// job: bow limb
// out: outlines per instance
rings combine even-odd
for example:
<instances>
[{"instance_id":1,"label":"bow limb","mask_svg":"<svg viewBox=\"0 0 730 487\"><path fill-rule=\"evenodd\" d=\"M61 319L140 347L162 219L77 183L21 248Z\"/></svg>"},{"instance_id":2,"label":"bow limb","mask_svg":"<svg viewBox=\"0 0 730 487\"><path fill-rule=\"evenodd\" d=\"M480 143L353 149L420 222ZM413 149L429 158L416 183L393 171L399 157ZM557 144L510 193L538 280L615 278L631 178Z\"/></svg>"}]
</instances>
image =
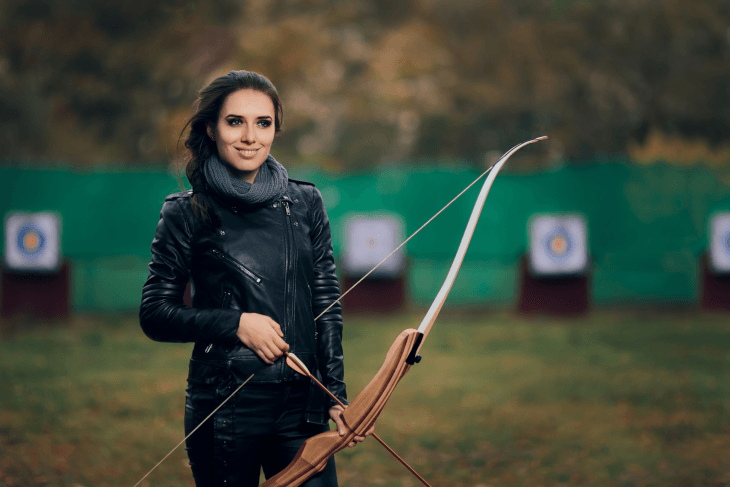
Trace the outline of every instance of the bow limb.
<instances>
[{"instance_id":1,"label":"bow limb","mask_svg":"<svg viewBox=\"0 0 730 487\"><path fill-rule=\"evenodd\" d=\"M418 329L423 335L413 355L416 356L435 321L451 289L458 273L475 230L477 222L493 182L505 162L518 150L527 145L547 139L547 135L529 140L517 145L504 154L495 165L483 185L471 214L460 244L448 274L440 290Z\"/></svg>"}]
</instances>

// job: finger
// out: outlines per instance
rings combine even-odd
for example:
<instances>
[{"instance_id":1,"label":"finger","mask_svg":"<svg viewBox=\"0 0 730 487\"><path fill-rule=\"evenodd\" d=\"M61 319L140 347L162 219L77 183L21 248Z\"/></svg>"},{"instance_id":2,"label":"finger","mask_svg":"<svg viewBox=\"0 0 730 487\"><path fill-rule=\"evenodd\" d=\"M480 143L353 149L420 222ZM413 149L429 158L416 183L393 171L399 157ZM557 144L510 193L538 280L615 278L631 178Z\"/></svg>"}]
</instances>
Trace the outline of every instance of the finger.
<instances>
[{"instance_id":1,"label":"finger","mask_svg":"<svg viewBox=\"0 0 730 487\"><path fill-rule=\"evenodd\" d=\"M258 349L258 353L261 358L268 364L273 364L276 358L272 352L267 348L266 347L262 347Z\"/></svg>"},{"instance_id":2,"label":"finger","mask_svg":"<svg viewBox=\"0 0 730 487\"><path fill-rule=\"evenodd\" d=\"M343 421L342 421L341 417L338 416L335 421L337 429L339 436L344 436L346 432Z\"/></svg>"},{"instance_id":3,"label":"finger","mask_svg":"<svg viewBox=\"0 0 730 487\"><path fill-rule=\"evenodd\" d=\"M274 361L278 360L283 354L283 352L277 346L270 342L266 342L266 344L261 348L267 350L267 356Z\"/></svg>"},{"instance_id":4,"label":"finger","mask_svg":"<svg viewBox=\"0 0 730 487\"><path fill-rule=\"evenodd\" d=\"M328 412L330 417L335 422L335 418L340 415L342 410L339 406L335 405L330 408Z\"/></svg>"},{"instance_id":5,"label":"finger","mask_svg":"<svg viewBox=\"0 0 730 487\"><path fill-rule=\"evenodd\" d=\"M273 341L274 344L282 353L289 350L289 346L283 339L278 336L274 336Z\"/></svg>"},{"instance_id":6,"label":"finger","mask_svg":"<svg viewBox=\"0 0 730 487\"><path fill-rule=\"evenodd\" d=\"M355 442L361 442L365 440L365 437L363 436L356 436L354 439Z\"/></svg>"},{"instance_id":7,"label":"finger","mask_svg":"<svg viewBox=\"0 0 730 487\"><path fill-rule=\"evenodd\" d=\"M352 448L352 447L356 446L356 444L353 440L353 442L350 442L348 445L348 447Z\"/></svg>"},{"instance_id":8,"label":"finger","mask_svg":"<svg viewBox=\"0 0 730 487\"><path fill-rule=\"evenodd\" d=\"M283 354L283 352L270 344L267 344L267 349L269 353L268 355L270 359L274 362L278 360Z\"/></svg>"},{"instance_id":9,"label":"finger","mask_svg":"<svg viewBox=\"0 0 730 487\"><path fill-rule=\"evenodd\" d=\"M273 320L269 318L269 324L279 336L283 338L284 335L279 324Z\"/></svg>"},{"instance_id":10,"label":"finger","mask_svg":"<svg viewBox=\"0 0 730 487\"><path fill-rule=\"evenodd\" d=\"M336 425L336 426L339 436L344 436L345 432L344 424L340 415L340 411L338 410L333 418L332 418Z\"/></svg>"}]
</instances>

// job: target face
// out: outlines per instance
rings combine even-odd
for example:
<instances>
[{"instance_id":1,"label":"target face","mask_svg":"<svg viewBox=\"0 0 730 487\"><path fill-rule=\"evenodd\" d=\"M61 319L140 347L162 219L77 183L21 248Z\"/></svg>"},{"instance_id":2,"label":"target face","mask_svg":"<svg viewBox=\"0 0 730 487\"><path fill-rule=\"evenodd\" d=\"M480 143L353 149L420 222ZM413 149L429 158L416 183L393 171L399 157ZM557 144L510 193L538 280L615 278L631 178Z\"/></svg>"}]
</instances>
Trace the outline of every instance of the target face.
<instances>
[{"instance_id":1,"label":"target face","mask_svg":"<svg viewBox=\"0 0 730 487\"><path fill-rule=\"evenodd\" d=\"M21 229L18 233L16 245L19 251L23 256L29 259L35 259L41 255L45 247L46 239L45 233L43 229L34 223L30 222L21 228Z\"/></svg>"},{"instance_id":2,"label":"target face","mask_svg":"<svg viewBox=\"0 0 730 487\"><path fill-rule=\"evenodd\" d=\"M377 238L372 236L367 238L366 239L366 245L370 250L377 248L378 244L379 243Z\"/></svg>"},{"instance_id":3,"label":"target face","mask_svg":"<svg viewBox=\"0 0 730 487\"><path fill-rule=\"evenodd\" d=\"M545 253L554 263L561 264L571 256L575 246L572 236L568 230L562 227L557 227L546 236L543 243Z\"/></svg>"},{"instance_id":4,"label":"target face","mask_svg":"<svg viewBox=\"0 0 730 487\"><path fill-rule=\"evenodd\" d=\"M710 244L709 253L711 270L715 273L721 274L726 273L730 273L730 213L724 212L712 215L710 221Z\"/></svg>"},{"instance_id":5,"label":"target face","mask_svg":"<svg viewBox=\"0 0 730 487\"><path fill-rule=\"evenodd\" d=\"M588 270L588 257L586 231L586 226L581 216L577 215L534 215L529 224L530 251L529 255L530 267L534 275L554 276L582 274Z\"/></svg>"},{"instance_id":6,"label":"target face","mask_svg":"<svg viewBox=\"0 0 730 487\"><path fill-rule=\"evenodd\" d=\"M405 259L402 248L389 257L388 256L403 241L403 223L396 217L386 216L355 215L347 218L345 226L345 251L342 262L343 270L350 276L363 276L375 266L379 265L372 275L378 277L398 277L404 269ZM387 256L389 258L380 264Z\"/></svg>"},{"instance_id":7,"label":"target face","mask_svg":"<svg viewBox=\"0 0 730 487\"><path fill-rule=\"evenodd\" d=\"M57 270L60 264L60 218L52 213L45 212L41 213L11 213L6 217L5 226L5 262L8 269L23 270L53 271Z\"/></svg>"}]
</instances>

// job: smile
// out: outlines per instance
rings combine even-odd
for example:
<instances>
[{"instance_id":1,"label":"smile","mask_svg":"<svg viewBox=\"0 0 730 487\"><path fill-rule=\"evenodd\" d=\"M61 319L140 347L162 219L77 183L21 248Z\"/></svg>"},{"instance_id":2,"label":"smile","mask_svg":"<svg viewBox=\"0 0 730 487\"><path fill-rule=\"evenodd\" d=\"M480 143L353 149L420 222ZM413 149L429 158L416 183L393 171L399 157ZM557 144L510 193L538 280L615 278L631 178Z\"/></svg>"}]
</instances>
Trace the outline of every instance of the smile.
<instances>
[{"instance_id":1,"label":"smile","mask_svg":"<svg viewBox=\"0 0 730 487\"><path fill-rule=\"evenodd\" d=\"M247 157L251 157L255 155L257 153L258 149L237 149L241 154Z\"/></svg>"}]
</instances>

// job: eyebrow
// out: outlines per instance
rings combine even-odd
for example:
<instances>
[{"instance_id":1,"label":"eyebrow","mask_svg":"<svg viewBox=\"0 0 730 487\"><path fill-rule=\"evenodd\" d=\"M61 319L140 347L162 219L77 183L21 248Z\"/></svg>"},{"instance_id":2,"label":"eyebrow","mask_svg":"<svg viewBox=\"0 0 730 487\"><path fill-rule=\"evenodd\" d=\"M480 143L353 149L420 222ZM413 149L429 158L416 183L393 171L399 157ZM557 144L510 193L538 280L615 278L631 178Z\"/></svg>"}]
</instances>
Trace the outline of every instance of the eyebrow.
<instances>
[{"instance_id":1,"label":"eyebrow","mask_svg":"<svg viewBox=\"0 0 730 487\"><path fill-rule=\"evenodd\" d=\"M229 117L238 118L245 118L245 117L240 115L234 114L233 114L226 115L226 118L231 118ZM259 119L272 119L272 117L268 115L262 115L255 118Z\"/></svg>"}]
</instances>

